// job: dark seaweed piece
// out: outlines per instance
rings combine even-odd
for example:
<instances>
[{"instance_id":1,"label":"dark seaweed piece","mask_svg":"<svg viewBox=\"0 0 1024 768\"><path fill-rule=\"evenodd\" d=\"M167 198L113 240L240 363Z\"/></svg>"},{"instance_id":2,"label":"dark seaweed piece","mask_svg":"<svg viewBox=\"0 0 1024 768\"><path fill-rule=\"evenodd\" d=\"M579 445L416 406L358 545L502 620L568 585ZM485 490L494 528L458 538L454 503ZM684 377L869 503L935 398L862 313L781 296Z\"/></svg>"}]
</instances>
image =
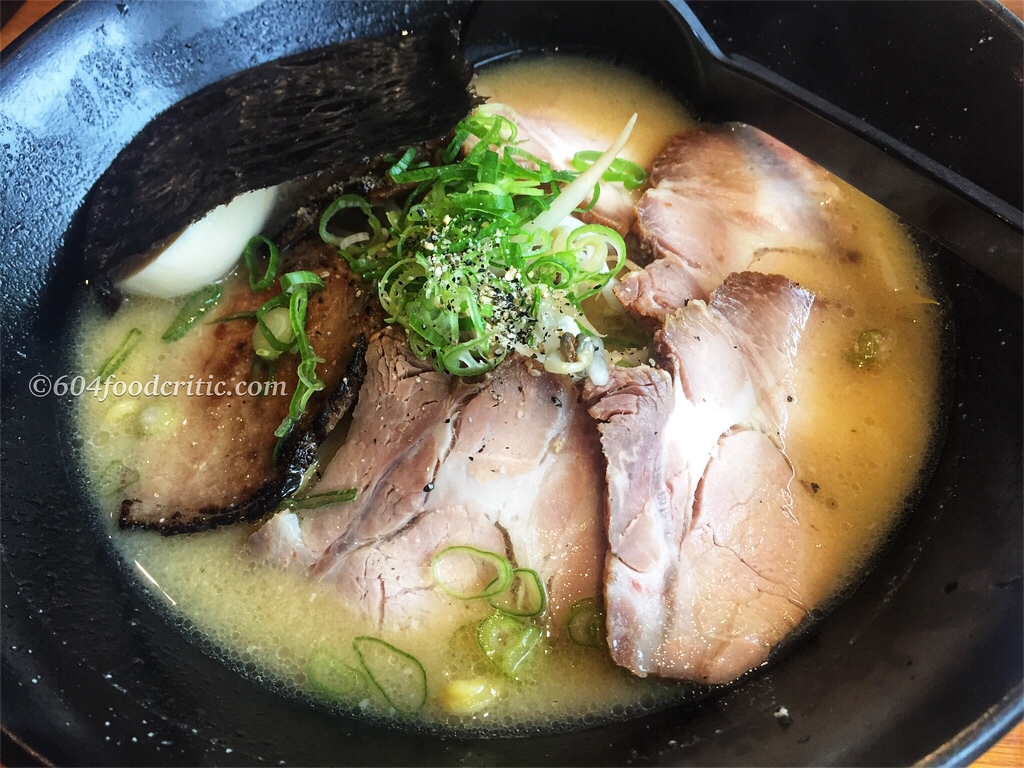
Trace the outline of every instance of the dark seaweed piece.
<instances>
[{"instance_id":1,"label":"dark seaweed piece","mask_svg":"<svg viewBox=\"0 0 1024 768\"><path fill-rule=\"evenodd\" d=\"M114 284L133 271L142 256L209 211L241 193L328 171L333 178L366 172L375 157L444 136L478 101L468 88L472 70L459 51L453 31L439 30L393 38L353 40L283 58L236 74L200 90L158 115L124 148L90 192L85 204L85 274L108 308L117 308L121 298Z\"/></svg>"}]
</instances>

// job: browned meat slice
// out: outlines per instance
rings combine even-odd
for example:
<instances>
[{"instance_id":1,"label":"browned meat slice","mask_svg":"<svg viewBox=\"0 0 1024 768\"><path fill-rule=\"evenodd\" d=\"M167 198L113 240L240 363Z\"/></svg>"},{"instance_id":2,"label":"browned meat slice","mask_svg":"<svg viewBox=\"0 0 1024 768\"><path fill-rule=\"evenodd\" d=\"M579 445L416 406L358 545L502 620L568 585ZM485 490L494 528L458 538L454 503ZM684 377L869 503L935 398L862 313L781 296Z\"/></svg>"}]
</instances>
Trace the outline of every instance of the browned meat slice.
<instances>
[{"instance_id":1,"label":"browned meat slice","mask_svg":"<svg viewBox=\"0 0 1024 768\"><path fill-rule=\"evenodd\" d=\"M381 626L412 627L431 621L436 627L461 620L476 607L449 598L431 584L430 563L436 553L451 545L468 545L505 554L516 566L537 570L549 593L549 625L563 632L568 610L577 599L599 595L605 555L603 470L597 433L570 380L544 372L540 366L519 356L508 360L485 379L470 382L433 371L414 357L401 335L389 329L372 342L366 359L368 369L347 441L326 470L317 492L354 487L360 491L355 501L302 513L301 522L291 513L280 513L252 537L249 548L262 559L283 564L297 563L336 586L344 600Z\"/></svg>"},{"instance_id":2,"label":"browned meat slice","mask_svg":"<svg viewBox=\"0 0 1024 768\"><path fill-rule=\"evenodd\" d=\"M637 233L653 260L645 269L628 274L615 290L620 299L635 315L660 321L690 299L706 300L730 273L749 269L759 255L770 251L821 249L833 236L822 206L839 192L828 173L769 136L749 126L733 125L709 126L680 134L670 141L652 166L651 186L637 204Z\"/></svg>"},{"instance_id":3,"label":"browned meat slice","mask_svg":"<svg viewBox=\"0 0 1024 768\"><path fill-rule=\"evenodd\" d=\"M315 459L318 446L350 406L362 376L364 338L383 323L371 291L329 247L316 237L299 243L283 254L283 270L309 269L323 278L326 287L310 294L306 328L313 350L325 361L316 368L326 387L313 395L297 428L282 441L275 460L276 430L286 416L297 382L297 357L287 353L276 362L275 376L280 388L268 394L241 394L234 388L254 381L252 336L255 321L247 319L195 326L183 339L172 343L181 379L206 379L208 384L220 383L222 395L189 396L184 389L149 406L169 415L167 427L137 441L132 462L140 477L120 506L120 526L155 528L167 533L195 531L241 520L258 520L276 508L282 499L294 492ZM245 278L233 278L213 313L216 318L254 310L280 290L276 286L259 295L252 293Z\"/></svg>"},{"instance_id":4,"label":"browned meat slice","mask_svg":"<svg viewBox=\"0 0 1024 768\"><path fill-rule=\"evenodd\" d=\"M587 391L591 414L597 419L607 463L610 547L606 580L609 643L614 661L640 675L653 674L710 683L725 683L763 662L770 651L824 595L827 566L816 559L817 531L804 517L808 504L782 449L793 358L813 303L812 295L780 277L741 272L729 277L708 302L694 302L669 317L655 340L662 366L615 370L608 385Z\"/></svg>"}]
</instances>

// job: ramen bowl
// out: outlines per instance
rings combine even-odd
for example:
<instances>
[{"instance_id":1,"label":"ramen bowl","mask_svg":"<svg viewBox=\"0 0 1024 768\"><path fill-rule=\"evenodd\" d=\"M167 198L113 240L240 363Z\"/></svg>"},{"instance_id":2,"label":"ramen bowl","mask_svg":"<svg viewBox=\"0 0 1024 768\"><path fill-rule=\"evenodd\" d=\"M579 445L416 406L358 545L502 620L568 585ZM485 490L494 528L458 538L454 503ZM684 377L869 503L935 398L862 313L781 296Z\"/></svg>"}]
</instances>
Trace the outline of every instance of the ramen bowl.
<instances>
[{"instance_id":1,"label":"ramen bowl","mask_svg":"<svg viewBox=\"0 0 1024 768\"><path fill-rule=\"evenodd\" d=\"M1020 24L986 4L892 6L636 3L295 3L267 1L242 3L74 3L62 6L3 56L1 129L7 158L3 195L3 467L2 546L4 763L134 765L373 764L692 765L962 763L979 753L1022 714L1022 358L1020 278ZM178 630L118 561L83 490L70 403L33 383L68 376L73 305L83 286L78 211L87 193L124 145L156 114L192 92L249 66L339 40L396 33L433 24L442 16L460 23L465 56L478 65L532 52L563 51L601 56L651 77L707 119L745 120L777 136L889 206L907 221L942 296L949 328L943 429L912 511L863 579L827 617L783 647L769 666L697 702L592 729L516 738L460 738L380 726L323 710L260 685L248 671L224 664L193 634Z\"/></svg>"}]
</instances>

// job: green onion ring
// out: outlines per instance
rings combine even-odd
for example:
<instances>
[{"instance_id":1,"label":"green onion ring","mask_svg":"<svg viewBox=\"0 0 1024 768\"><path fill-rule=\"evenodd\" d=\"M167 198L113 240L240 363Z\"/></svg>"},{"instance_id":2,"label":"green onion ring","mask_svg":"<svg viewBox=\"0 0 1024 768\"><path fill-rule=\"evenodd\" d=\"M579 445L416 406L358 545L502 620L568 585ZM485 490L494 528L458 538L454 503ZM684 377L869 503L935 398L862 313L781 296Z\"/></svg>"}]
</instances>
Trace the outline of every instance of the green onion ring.
<instances>
[{"instance_id":1,"label":"green onion ring","mask_svg":"<svg viewBox=\"0 0 1024 768\"><path fill-rule=\"evenodd\" d=\"M435 583L447 595L458 600L485 599L500 594L507 590L512 580L513 569L508 559L497 553L482 550L466 545L458 545L445 548L436 554L431 562L431 574ZM464 556L493 568L497 575L481 590L473 592L461 592L446 581L441 571L447 559L460 556Z\"/></svg>"},{"instance_id":2,"label":"green onion ring","mask_svg":"<svg viewBox=\"0 0 1024 768\"><path fill-rule=\"evenodd\" d=\"M280 254L274 243L267 238L257 234L249 240L242 253L242 258L248 269L249 275L249 284L252 291L261 292L267 289L273 284L278 272L280 260ZM269 256L267 266L263 276L257 280L256 276L255 253L261 244L267 247Z\"/></svg>"}]
</instances>

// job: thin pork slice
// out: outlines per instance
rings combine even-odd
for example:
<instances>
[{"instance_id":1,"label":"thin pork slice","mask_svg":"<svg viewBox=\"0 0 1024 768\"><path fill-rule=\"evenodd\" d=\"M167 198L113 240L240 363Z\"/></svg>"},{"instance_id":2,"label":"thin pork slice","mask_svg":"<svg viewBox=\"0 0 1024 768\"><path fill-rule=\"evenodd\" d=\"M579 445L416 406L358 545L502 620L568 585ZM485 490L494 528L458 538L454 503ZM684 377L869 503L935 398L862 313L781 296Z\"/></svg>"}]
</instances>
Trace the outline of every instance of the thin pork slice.
<instances>
[{"instance_id":1,"label":"thin pork slice","mask_svg":"<svg viewBox=\"0 0 1024 768\"><path fill-rule=\"evenodd\" d=\"M779 250L821 250L833 239L832 226L823 212L823 203L838 195L838 187L826 171L759 130L738 123L705 127L679 134L670 141L652 166L651 185L638 202L636 230L644 249L654 258L645 268L627 275L615 289L620 301L637 316L660 322L690 299L706 300L730 273L748 270L760 255Z\"/></svg>"},{"instance_id":2,"label":"thin pork slice","mask_svg":"<svg viewBox=\"0 0 1024 768\"><path fill-rule=\"evenodd\" d=\"M600 594L605 553L603 464L597 432L570 380L544 372L535 362L515 356L484 378L471 382L434 371L415 357L399 334L388 330L370 343L366 375L347 441L326 469L317 492L356 487L357 500L302 513L281 513L251 537L250 550L264 560L306 569L310 575L334 586L351 607L381 628L451 627L483 608L482 601L454 601L435 586L429 568L434 555L449 546L466 545L503 554L516 566L537 570L548 592L548 627L563 634L568 611L576 600Z\"/></svg>"},{"instance_id":3,"label":"thin pork slice","mask_svg":"<svg viewBox=\"0 0 1024 768\"><path fill-rule=\"evenodd\" d=\"M729 277L708 303L696 301L669 317L655 341L661 365L614 370L608 385L586 390L591 414L597 419L607 463L609 548L605 591L609 648L615 661L638 675L652 674L712 684L730 681L763 662L773 648L827 592L827 565L815 557L817 529L803 518L809 504L783 451L787 413L792 392L790 374L799 339L810 316L814 296L781 277L742 272Z\"/></svg>"}]
</instances>

